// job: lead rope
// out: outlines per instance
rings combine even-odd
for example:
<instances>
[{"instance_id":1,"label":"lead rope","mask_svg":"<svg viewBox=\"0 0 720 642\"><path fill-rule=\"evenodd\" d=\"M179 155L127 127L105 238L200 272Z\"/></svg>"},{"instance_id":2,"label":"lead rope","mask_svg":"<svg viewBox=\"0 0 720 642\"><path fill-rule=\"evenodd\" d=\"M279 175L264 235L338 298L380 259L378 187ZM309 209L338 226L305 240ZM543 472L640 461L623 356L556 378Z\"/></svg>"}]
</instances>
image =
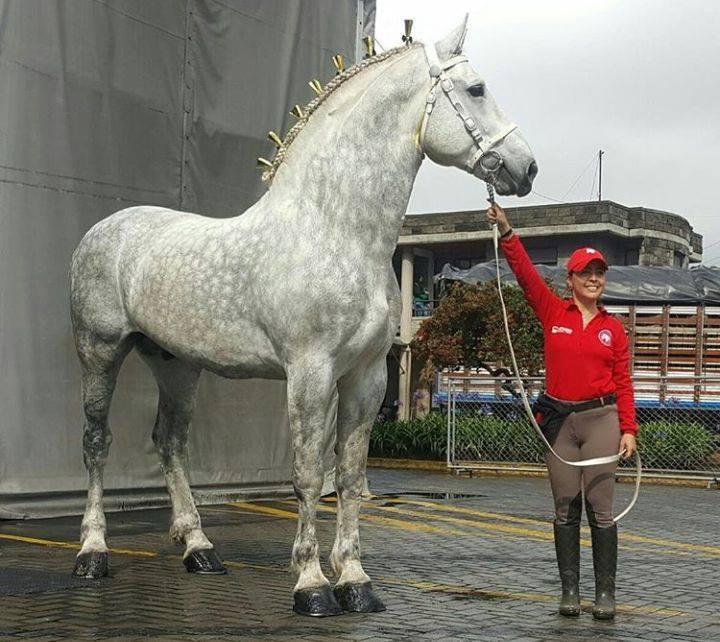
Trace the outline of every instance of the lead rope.
<instances>
[{"instance_id":1,"label":"lead rope","mask_svg":"<svg viewBox=\"0 0 720 642\"><path fill-rule=\"evenodd\" d=\"M497 286L503 314L504 326L513 367L513 371L521 396L524 408L536 432L551 453L560 461L570 466L583 467L618 462L623 451L618 454L574 462L565 460L554 450L542 432L533 414L520 376L509 329L507 312L502 292L500 275L498 243L499 235L497 223L493 221L493 241L495 257ZM619 515L614 518L614 523L618 522L630 512L638 499L642 475L642 468L641 459L637 448L635 452L636 470L636 482L633 496L629 504ZM490 203L494 205L494 188L489 180L486 184ZM491 179L499 169L499 164L497 168L490 176Z\"/></svg>"}]
</instances>

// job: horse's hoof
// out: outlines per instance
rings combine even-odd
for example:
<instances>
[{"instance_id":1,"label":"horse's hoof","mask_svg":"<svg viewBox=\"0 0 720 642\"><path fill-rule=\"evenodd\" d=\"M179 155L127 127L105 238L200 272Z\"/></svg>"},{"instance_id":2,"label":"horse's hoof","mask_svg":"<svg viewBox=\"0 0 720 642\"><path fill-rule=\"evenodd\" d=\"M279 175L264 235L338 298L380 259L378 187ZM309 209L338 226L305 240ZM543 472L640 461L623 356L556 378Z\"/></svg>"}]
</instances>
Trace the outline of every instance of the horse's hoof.
<instances>
[{"instance_id":1,"label":"horse's hoof","mask_svg":"<svg viewBox=\"0 0 720 642\"><path fill-rule=\"evenodd\" d=\"M338 585L334 589L334 594L338 602L344 611L365 613L386 611L386 607L373 590L370 582L366 582L357 584L349 583Z\"/></svg>"},{"instance_id":2,"label":"horse's hoof","mask_svg":"<svg viewBox=\"0 0 720 642\"><path fill-rule=\"evenodd\" d=\"M108 575L108 552L86 552L77 556L73 573L73 577L78 577L92 579L97 579Z\"/></svg>"},{"instance_id":3,"label":"horse's hoof","mask_svg":"<svg viewBox=\"0 0 720 642\"><path fill-rule=\"evenodd\" d=\"M342 614L343 610L338 603L329 585L319 586L300 590L294 593L294 605L293 610L300 615L316 617L323 617L334 616Z\"/></svg>"},{"instance_id":4,"label":"horse's hoof","mask_svg":"<svg viewBox=\"0 0 720 642\"><path fill-rule=\"evenodd\" d=\"M183 563L188 572L200 574L219 575L228 573L215 549L200 549L192 552L183 559Z\"/></svg>"}]
</instances>

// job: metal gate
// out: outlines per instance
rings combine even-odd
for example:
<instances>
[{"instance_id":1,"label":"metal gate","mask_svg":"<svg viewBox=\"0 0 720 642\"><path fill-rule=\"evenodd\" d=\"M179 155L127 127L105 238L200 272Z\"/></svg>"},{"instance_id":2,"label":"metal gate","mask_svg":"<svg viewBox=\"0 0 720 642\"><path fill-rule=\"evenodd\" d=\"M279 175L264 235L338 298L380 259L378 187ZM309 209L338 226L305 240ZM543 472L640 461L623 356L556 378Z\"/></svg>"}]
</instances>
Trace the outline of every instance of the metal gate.
<instances>
[{"instance_id":1,"label":"metal gate","mask_svg":"<svg viewBox=\"0 0 720 642\"><path fill-rule=\"evenodd\" d=\"M717 484L720 474L720 376L657 375L649 376L635 375L633 379L639 428L638 440L645 474L681 478L709 479ZM438 390L433 402L447 415L447 466L452 469L496 469L523 471L541 471L545 469L544 458L545 450L526 415L513 378L483 376L461 373L442 373L438 379ZM524 378L523 383L532 403L544 386L543 378ZM634 464L630 461L621 463L618 474L632 474Z\"/></svg>"}]
</instances>

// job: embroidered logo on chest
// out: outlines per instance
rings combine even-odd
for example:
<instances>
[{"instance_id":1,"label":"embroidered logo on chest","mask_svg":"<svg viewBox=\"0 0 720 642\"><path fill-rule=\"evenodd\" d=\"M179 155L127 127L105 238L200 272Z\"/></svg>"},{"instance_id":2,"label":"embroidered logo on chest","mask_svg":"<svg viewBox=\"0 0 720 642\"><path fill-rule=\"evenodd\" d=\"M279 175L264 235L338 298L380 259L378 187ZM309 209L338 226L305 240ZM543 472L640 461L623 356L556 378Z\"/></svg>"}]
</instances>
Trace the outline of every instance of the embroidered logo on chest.
<instances>
[{"instance_id":1,"label":"embroidered logo on chest","mask_svg":"<svg viewBox=\"0 0 720 642\"><path fill-rule=\"evenodd\" d=\"M602 329L598 334L598 338L601 343L607 347L611 347L612 341L612 332L607 329Z\"/></svg>"},{"instance_id":2,"label":"embroidered logo on chest","mask_svg":"<svg viewBox=\"0 0 720 642\"><path fill-rule=\"evenodd\" d=\"M551 330L552 334L563 333L568 334L572 334L572 329L570 328L565 327L561 326L552 326Z\"/></svg>"}]
</instances>

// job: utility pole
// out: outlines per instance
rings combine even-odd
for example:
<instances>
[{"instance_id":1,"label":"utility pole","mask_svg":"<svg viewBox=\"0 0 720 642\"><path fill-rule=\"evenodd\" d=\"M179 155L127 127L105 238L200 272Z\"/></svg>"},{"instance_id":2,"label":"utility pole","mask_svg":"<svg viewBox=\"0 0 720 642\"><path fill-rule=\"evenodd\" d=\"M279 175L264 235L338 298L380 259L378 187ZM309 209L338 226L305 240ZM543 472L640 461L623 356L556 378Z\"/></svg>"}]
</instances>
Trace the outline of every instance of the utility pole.
<instances>
[{"instance_id":1,"label":"utility pole","mask_svg":"<svg viewBox=\"0 0 720 642\"><path fill-rule=\"evenodd\" d=\"M602 157L604 153L604 150L599 150L599 170L598 193L598 201L602 201Z\"/></svg>"}]
</instances>

